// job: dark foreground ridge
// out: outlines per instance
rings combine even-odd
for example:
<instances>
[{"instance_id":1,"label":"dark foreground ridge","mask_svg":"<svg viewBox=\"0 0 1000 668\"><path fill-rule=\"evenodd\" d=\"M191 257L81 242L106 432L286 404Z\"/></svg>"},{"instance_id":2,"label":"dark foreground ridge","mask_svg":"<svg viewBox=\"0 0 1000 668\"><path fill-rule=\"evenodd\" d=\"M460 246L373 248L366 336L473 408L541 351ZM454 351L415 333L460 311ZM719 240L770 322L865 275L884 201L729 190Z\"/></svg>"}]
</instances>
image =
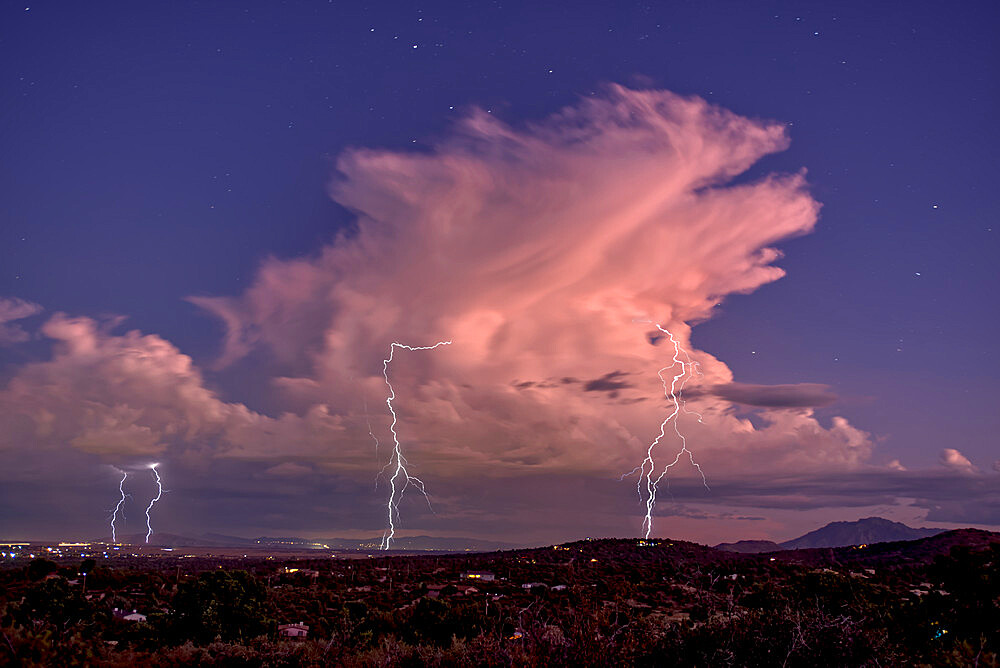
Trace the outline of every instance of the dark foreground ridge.
<instances>
[{"instance_id":1,"label":"dark foreground ridge","mask_svg":"<svg viewBox=\"0 0 1000 668\"><path fill-rule=\"evenodd\" d=\"M396 555L327 553L320 556L223 558L169 551L131 551L130 545L101 560L65 556L52 560L25 555L3 559L0 571L0 665L212 666L383 666L388 665L487 666L636 665L677 666L997 666L1000 637L1000 534L967 528L917 540L748 554L671 540L597 539L540 548L487 553Z\"/></svg>"}]
</instances>

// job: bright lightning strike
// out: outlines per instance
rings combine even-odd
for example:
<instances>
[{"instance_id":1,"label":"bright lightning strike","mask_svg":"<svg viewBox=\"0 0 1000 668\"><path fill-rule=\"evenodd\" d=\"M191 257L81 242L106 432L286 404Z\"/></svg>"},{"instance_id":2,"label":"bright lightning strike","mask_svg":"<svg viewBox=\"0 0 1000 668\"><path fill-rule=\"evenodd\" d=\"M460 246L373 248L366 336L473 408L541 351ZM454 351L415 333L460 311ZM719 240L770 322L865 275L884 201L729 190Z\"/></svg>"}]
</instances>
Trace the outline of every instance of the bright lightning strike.
<instances>
[{"instance_id":1,"label":"bright lightning strike","mask_svg":"<svg viewBox=\"0 0 1000 668\"><path fill-rule=\"evenodd\" d=\"M121 496L114 509L110 522L111 535L112 539L112 543L116 543L116 522L121 508L127 497L123 487L128 475L127 471L119 470L123 475L119 487Z\"/></svg>"},{"instance_id":2,"label":"bright lightning strike","mask_svg":"<svg viewBox=\"0 0 1000 668\"><path fill-rule=\"evenodd\" d=\"M163 491L160 475L157 470L158 462L149 466L155 478L158 490L156 496L152 498L146 509L147 530L148 529L145 541L148 544L153 531L151 527L150 516L150 512L154 504L161 499Z\"/></svg>"},{"instance_id":3,"label":"bright lightning strike","mask_svg":"<svg viewBox=\"0 0 1000 668\"><path fill-rule=\"evenodd\" d=\"M383 375L389 390L389 394L386 400L386 404L392 416L390 427L394 445L392 454L389 461L382 471L392 468L394 472L389 479L391 490L387 505L388 527L384 533L381 545L381 550L387 550L394 538L395 528L395 520L398 516L398 504L403 492L411 484L421 492L430 507L430 501L427 495L423 481L409 474L406 468L407 461L403 455L396 430L397 418L392 402L395 398L394 390L389 379L388 368L393 359L396 348L413 351L420 350L432 350L444 345L450 345L452 341L439 341L431 346L413 347L394 342L390 346L390 356L383 360Z\"/></svg>"},{"instance_id":4,"label":"bright lightning strike","mask_svg":"<svg viewBox=\"0 0 1000 668\"><path fill-rule=\"evenodd\" d=\"M646 456L641 465L626 474L621 479L638 473L637 492L641 501L645 502L646 510L642 525L645 532L645 538L649 539L652 529L652 518L659 484L673 466L678 464L682 456L687 455L690 462L701 476L705 488L709 489L705 474L687 446L687 441L678 424L678 419L681 412L695 415L701 423L703 418L699 413L687 410L683 395L684 387L693 375L700 375L699 365L692 360L688 351L682 348L671 332L656 323L638 320L633 322L653 323L659 331L666 335L673 346L673 357L670 365L661 368L658 372L666 397L671 401L673 409L661 423L659 433L648 447ZM664 466L657 476L657 466L654 459L654 450L665 437L668 423L672 423L673 430L681 442L681 448L671 462ZM669 386L663 372L673 372Z\"/></svg>"}]
</instances>

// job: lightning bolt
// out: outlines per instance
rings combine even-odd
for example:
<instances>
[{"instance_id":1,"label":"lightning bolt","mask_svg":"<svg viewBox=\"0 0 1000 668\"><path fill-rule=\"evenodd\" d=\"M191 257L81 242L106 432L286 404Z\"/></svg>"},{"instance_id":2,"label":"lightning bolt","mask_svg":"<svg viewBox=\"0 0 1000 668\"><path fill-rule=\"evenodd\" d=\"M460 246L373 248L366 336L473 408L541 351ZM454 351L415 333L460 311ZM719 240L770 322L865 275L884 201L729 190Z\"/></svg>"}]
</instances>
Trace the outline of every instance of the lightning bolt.
<instances>
[{"instance_id":1,"label":"lightning bolt","mask_svg":"<svg viewBox=\"0 0 1000 668\"><path fill-rule=\"evenodd\" d=\"M367 398L364 398L364 408L366 421L368 432L374 443L376 464L378 461L378 451L380 443L377 437L373 432L367 405ZM375 476L375 488L377 491L378 480L384 470L384 468Z\"/></svg>"},{"instance_id":2,"label":"lightning bolt","mask_svg":"<svg viewBox=\"0 0 1000 668\"><path fill-rule=\"evenodd\" d=\"M116 523L119 512L127 497L123 487L128 475L127 471L125 471L118 469L123 475L119 487L121 496L114 509L110 522L110 527L112 535L112 543L116 543Z\"/></svg>"},{"instance_id":3,"label":"lightning bolt","mask_svg":"<svg viewBox=\"0 0 1000 668\"><path fill-rule=\"evenodd\" d=\"M380 444L378 439L373 432L367 405L367 400L365 397L364 402L364 408L367 426L369 435L373 440L375 447L376 457L378 453L378 449Z\"/></svg>"},{"instance_id":4,"label":"lightning bolt","mask_svg":"<svg viewBox=\"0 0 1000 668\"><path fill-rule=\"evenodd\" d=\"M392 402L395 398L394 390L389 379L388 370L389 365L393 360L396 348L412 351L421 350L432 350L444 345L451 345L452 340L438 342L431 346L413 347L394 342L390 345L390 356L383 360L383 375L389 390L389 394L386 400L386 404L392 416L390 427L394 445L392 454L389 461L382 470L393 469L393 474L389 479L391 490L387 505L388 527L382 537L381 550L387 550L394 538L395 528L395 520L398 516L398 504L403 492L411 484L421 492L430 507L430 501L425 489L423 481L416 477L409 474L406 468L407 461L403 455L396 430L397 418Z\"/></svg>"},{"instance_id":5,"label":"lightning bolt","mask_svg":"<svg viewBox=\"0 0 1000 668\"><path fill-rule=\"evenodd\" d=\"M700 375L699 365L692 360L688 351L682 348L671 332L660 325L646 320L634 320L655 325L658 330L666 335L673 347L673 357L670 364L658 370L658 374L664 389L664 393L673 406L672 410L661 423L659 433L647 448L647 455L641 464L628 473L624 474L621 479L637 474L637 493L641 501L645 503L646 511L642 525L647 540L650 536L652 529L652 518L659 484L672 468L680 462L682 456L687 455L690 462L700 475L706 489L710 489L704 472L687 446L687 441L678 424L678 419L681 412L694 415L702 422L701 414L687 409L683 396L684 387L693 375ZM673 460L656 475L657 468L654 457L654 452L661 441L665 438L668 424L672 424L673 430L681 442L681 448L676 454ZM664 371L674 373L668 386Z\"/></svg>"},{"instance_id":6,"label":"lightning bolt","mask_svg":"<svg viewBox=\"0 0 1000 668\"><path fill-rule=\"evenodd\" d=\"M157 470L158 463L150 465L150 467L155 478L158 489L157 495L151 499L151 500L145 511L148 531L144 542L149 543L149 539L153 532L150 520L150 512L154 504L161 499L163 491L160 475Z\"/></svg>"}]
</instances>

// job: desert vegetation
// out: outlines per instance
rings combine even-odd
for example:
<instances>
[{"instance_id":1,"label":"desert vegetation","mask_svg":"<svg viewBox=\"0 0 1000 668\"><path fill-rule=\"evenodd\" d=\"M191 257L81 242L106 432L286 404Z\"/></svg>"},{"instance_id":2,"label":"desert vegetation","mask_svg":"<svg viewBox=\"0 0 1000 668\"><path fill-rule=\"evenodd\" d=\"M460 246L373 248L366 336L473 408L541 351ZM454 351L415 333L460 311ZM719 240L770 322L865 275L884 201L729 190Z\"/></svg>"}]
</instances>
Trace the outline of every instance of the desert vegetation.
<instances>
[{"instance_id":1,"label":"desert vegetation","mask_svg":"<svg viewBox=\"0 0 1000 668\"><path fill-rule=\"evenodd\" d=\"M662 541L591 540L542 549L476 554L282 561L273 559L246 560L240 564L163 559L133 564L36 561L0 569L1 664L29 666L74 665L137 666L377 666L394 665L469 666L637 665L662 666L997 666L1000 636L1000 535L953 531L931 539L866 547L751 554L726 553L690 543ZM281 639L277 627L291 621L309 626L306 639ZM471 570L493 574L494 580L466 577ZM146 618L137 622L122 617L133 609Z\"/></svg>"}]
</instances>

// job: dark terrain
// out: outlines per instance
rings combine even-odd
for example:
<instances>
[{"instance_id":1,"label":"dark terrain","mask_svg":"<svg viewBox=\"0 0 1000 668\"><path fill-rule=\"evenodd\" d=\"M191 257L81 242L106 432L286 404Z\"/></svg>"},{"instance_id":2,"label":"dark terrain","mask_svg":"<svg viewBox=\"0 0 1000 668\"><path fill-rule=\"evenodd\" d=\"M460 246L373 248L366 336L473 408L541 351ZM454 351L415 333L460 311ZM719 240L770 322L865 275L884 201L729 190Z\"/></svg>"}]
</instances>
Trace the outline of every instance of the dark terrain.
<instances>
[{"instance_id":1,"label":"dark terrain","mask_svg":"<svg viewBox=\"0 0 1000 668\"><path fill-rule=\"evenodd\" d=\"M542 548L477 554L306 559L181 557L171 554L89 560L6 559L0 572L1 665L215 666L558 665L755 666L997 666L1000 639L1000 534L968 529L910 541L745 554L680 541L599 539ZM279 640L278 624L301 622L309 626L307 640ZM125 621L114 609L145 614L145 621ZM469 576L471 570L494 575L495 580Z\"/></svg>"}]
</instances>

